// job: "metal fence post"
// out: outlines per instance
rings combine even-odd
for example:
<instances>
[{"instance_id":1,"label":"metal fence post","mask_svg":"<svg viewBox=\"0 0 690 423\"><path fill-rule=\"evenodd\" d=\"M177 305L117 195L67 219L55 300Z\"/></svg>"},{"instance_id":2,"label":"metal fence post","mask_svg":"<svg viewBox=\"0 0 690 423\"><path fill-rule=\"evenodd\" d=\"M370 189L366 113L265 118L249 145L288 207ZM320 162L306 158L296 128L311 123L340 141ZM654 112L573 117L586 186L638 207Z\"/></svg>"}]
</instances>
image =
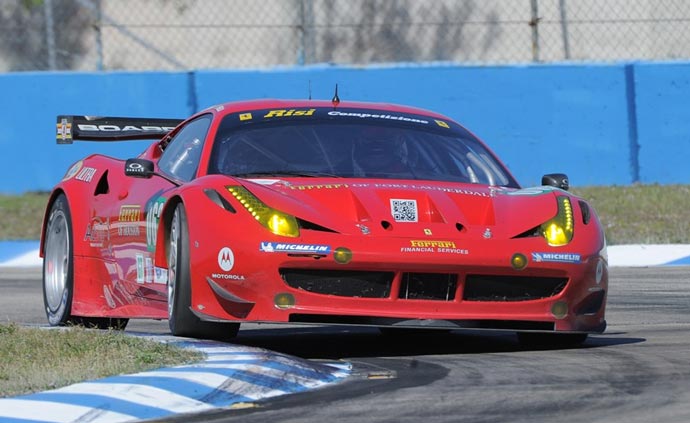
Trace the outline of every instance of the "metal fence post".
<instances>
[{"instance_id":1,"label":"metal fence post","mask_svg":"<svg viewBox=\"0 0 690 423\"><path fill-rule=\"evenodd\" d=\"M568 33L568 24L567 20L565 0L560 0L559 3L561 22L562 37L563 41L564 55L566 60L570 60L569 34Z\"/></svg>"},{"instance_id":2,"label":"metal fence post","mask_svg":"<svg viewBox=\"0 0 690 423\"><path fill-rule=\"evenodd\" d=\"M302 66L306 64L314 61L314 45L313 36L311 28L313 24L313 6L311 0L299 0L300 20L298 27L300 34L300 43L298 47L297 58L298 65Z\"/></svg>"},{"instance_id":3,"label":"metal fence post","mask_svg":"<svg viewBox=\"0 0 690 423\"><path fill-rule=\"evenodd\" d=\"M540 18L538 16L538 0L531 0L531 19L529 23L532 29L532 62L539 62L539 41L538 26Z\"/></svg>"},{"instance_id":4,"label":"metal fence post","mask_svg":"<svg viewBox=\"0 0 690 423\"><path fill-rule=\"evenodd\" d=\"M98 71L103 71L104 62L103 58L103 54L102 27L102 5L100 0L98 0L96 4L96 21L93 26L96 33L95 38L97 57L97 61L96 66Z\"/></svg>"},{"instance_id":5,"label":"metal fence post","mask_svg":"<svg viewBox=\"0 0 690 423\"><path fill-rule=\"evenodd\" d=\"M52 0L46 0L43 2L45 18L45 22L46 28L45 28L47 52L48 56L48 70L56 70L57 66L56 61L56 51L54 27L53 9L52 4Z\"/></svg>"},{"instance_id":6,"label":"metal fence post","mask_svg":"<svg viewBox=\"0 0 690 423\"><path fill-rule=\"evenodd\" d=\"M304 0L299 0L299 18L300 20L297 28L299 32L299 44L297 52L297 64L302 67L305 63L305 10Z\"/></svg>"}]
</instances>

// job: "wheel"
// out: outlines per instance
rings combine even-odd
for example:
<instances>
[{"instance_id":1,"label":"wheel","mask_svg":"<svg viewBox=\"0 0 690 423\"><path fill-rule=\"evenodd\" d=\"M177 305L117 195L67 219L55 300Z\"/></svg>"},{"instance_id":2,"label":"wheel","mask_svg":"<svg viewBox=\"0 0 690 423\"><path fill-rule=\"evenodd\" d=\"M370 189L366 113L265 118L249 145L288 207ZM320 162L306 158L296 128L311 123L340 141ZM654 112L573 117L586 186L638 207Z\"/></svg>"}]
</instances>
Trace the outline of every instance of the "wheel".
<instances>
[{"instance_id":1,"label":"wheel","mask_svg":"<svg viewBox=\"0 0 690 423\"><path fill-rule=\"evenodd\" d=\"M46 229L44 250L45 254L43 265L43 295L46 314L50 326L81 325L91 328L106 329L110 328L121 330L126 327L129 319L121 318L87 317L73 316L71 310L74 288L73 237L71 215L65 195L61 193L56 199L51 208Z\"/></svg>"},{"instance_id":2,"label":"wheel","mask_svg":"<svg viewBox=\"0 0 690 423\"><path fill-rule=\"evenodd\" d=\"M43 295L46 314L50 326L59 326L74 323L71 314L71 308L73 293L73 282L72 227L70 210L65 197L63 193L56 198L51 208L47 224L45 237L43 271Z\"/></svg>"},{"instance_id":3,"label":"wheel","mask_svg":"<svg viewBox=\"0 0 690 423\"><path fill-rule=\"evenodd\" d=\"M575 347L580 345L586 341L588 334L584 333L550 333L528 332L518 332L517 334L519 343L525 346L534 347Z\"/></svg>"},{"instance_id":4,"label":"wheel","mask_svg":"<svg viewBox=\"0 0 690 423\"><path fill-rule=\"evenodd\" d=\"M179 203L175 208L170 227L168 250L168 283L167 281L169 329L174 336L182 336L198 338L219 339L229 339L235 337L239 329L239 323L206 322L199 319L191 310L191 278L189 254L189 239L186 214L183 203Z\"/></svg>"}]
</instances>

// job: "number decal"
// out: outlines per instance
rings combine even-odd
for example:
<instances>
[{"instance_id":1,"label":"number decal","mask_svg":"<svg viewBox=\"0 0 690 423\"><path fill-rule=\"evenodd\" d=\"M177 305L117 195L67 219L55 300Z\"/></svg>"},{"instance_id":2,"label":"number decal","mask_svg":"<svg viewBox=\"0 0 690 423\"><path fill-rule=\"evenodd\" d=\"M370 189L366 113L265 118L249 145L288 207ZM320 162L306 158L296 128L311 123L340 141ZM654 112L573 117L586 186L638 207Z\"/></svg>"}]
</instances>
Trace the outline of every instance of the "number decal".
<instances>
[{"instance_id":1,"label":"number decal","mask_svg":"<svg viewBox=\"0 0 690 423\"><path fill-rule=\"evenodd\" d=\"M161 213L166 200L164 197L157 197L156 200L152 199L147 206L146 211L146 222L147 244L148 251L155 251L157 236L157 231Z\"/></svg>"}]
</instances>

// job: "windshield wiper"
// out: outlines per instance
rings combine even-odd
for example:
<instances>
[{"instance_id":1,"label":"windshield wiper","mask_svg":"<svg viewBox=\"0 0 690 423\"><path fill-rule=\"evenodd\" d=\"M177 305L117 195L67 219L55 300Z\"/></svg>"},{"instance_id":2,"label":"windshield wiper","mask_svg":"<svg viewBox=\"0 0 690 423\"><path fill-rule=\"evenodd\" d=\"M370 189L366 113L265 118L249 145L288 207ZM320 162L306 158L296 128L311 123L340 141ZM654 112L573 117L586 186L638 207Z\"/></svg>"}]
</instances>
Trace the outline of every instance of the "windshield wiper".
<instances>
[{"instance_id":1,"label":"windshield wiper","mask_svg":"<svg viewBox=\"0 0 690 423\"><path fill-rule=\"evenodd\" d=\"M340 178L343 176L323 172L311 171L287 170L272 170L268 171L260 171L243 173L239 173L229 174L229 176L245 178L268 176L285 176L308 177L325 177Z\"/></svg>"}]
</instances>

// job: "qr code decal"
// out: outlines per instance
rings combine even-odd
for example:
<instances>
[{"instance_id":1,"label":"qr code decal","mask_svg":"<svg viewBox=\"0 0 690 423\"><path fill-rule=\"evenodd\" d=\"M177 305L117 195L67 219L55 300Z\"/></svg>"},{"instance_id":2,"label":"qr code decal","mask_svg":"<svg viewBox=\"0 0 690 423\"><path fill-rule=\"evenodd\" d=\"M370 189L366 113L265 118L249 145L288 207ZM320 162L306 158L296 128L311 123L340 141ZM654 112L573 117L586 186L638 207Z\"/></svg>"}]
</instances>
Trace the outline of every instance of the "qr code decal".
<instances>
[{"instance_id":1,"label":"qr code decal","mask_svg":"<svg viewBox=\"0 0 690 423\"><path fill-rule=\"evenodd\" d=\"M391 207L391 213L393 217L396 222L418 222L418 213L416 200L396 199L390 199Z\"/></svg>"}]
</instances>

